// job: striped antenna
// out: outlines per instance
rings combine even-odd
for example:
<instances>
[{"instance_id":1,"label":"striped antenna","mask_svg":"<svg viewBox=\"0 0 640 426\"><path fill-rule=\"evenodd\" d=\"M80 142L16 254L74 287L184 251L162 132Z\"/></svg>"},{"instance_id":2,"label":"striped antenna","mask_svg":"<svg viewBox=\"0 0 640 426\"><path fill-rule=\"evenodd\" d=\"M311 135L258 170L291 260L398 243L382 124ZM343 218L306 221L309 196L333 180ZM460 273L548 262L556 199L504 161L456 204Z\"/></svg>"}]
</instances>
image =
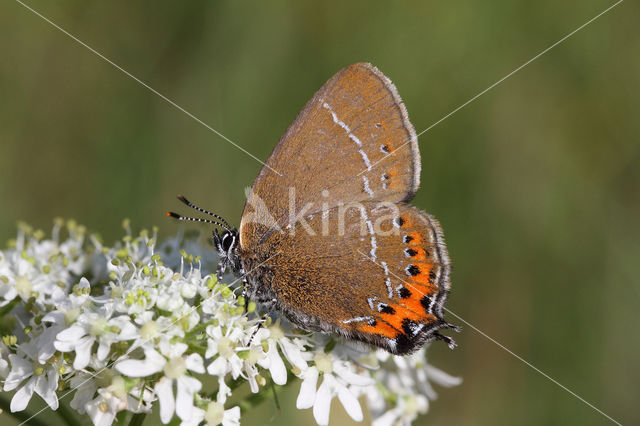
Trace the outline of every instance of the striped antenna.
<instances>
[{"instance_id":1,"label":"striped antenna","mask_svg":"<svg viewBox=\"0 0 640 426\"><path fill-rule=\"evenodd\" d=\"M197 206L189 201L182 195L178 195L177 198L186 205L196 210L214 217L222 222L225 226L223 226L224 228L228 230L232 228L227 222L225 219L220 216L216 214L206 210L198 206Z\"/></svg>"},{"instance_id":2,"label":"striped antenna","mask_svg":"<svg viewBox=\"0 0 640 426\"><path fill-rule=\"evenodd\" d=\"M183 221L188 221L201 222L213 224L217 225L225 229L225 230L230 231L230 228L221 223L220 222L209 219L195 218L183 216L174 212L167 212L166 215L167 217L171 217L178 220Z\"/></svg>"}]
</instances>

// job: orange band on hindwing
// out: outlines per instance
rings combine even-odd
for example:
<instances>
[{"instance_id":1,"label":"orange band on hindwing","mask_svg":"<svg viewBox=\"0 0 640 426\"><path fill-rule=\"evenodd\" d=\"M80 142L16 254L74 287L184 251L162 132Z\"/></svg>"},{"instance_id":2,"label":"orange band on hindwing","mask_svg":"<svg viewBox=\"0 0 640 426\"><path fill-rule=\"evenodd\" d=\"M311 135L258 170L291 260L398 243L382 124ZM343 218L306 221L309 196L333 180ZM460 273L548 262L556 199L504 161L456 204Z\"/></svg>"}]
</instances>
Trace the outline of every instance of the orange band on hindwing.
<instances>
[{"instance_id":1,"label":"orange band on hindwing","mask_svg":"<svg viewBox=\"0 0 640 426\"><path fill-rule=\"evenodd\" d=\"M409 247L418 246L423 246L425 245L425 241L419 231L412 231L414 232L407 233L403 238L403 242L409 246Z\"/></svg>"},{"instance_id":2,"label":"orange band on hindwing","mask_svg":"<svg viewBox=\"0 0 640 426\"><path fill-rule=\"evenodd\" d=\"M382 336L389 338L393 338L397 337L400 332L396 329L384 321L375 321L374 325L368 324L364 324L357 327L358 330L367 333L374 334Z\"/></svg>"},{"instance_id":3,"label":"orange band on hindwing","mask_svg":"<svg viewBox=\"0 0 640 426\"><path fill-rule=\"evenodd\" d=\"M429 254L425 248L421 247L414 247L412 248L406 248L404 251L405 255L413 261L421 262L425 262L429 260Z\"/></svg>"},{"instance_id":4,"label":"orange band on hindwing","mask_svg":"<svg viewBox=\"0 0 640 426\"><path fill-rule=\"evenodd\" d=\"M412 284L406 283L404 292L405 296L399 303L411 311L419 314L420 321L427 321L436 318L428 312L429 306L431 302L431 297L437 293L434 291L421 291Z\"/></svg>"}]
</instances>

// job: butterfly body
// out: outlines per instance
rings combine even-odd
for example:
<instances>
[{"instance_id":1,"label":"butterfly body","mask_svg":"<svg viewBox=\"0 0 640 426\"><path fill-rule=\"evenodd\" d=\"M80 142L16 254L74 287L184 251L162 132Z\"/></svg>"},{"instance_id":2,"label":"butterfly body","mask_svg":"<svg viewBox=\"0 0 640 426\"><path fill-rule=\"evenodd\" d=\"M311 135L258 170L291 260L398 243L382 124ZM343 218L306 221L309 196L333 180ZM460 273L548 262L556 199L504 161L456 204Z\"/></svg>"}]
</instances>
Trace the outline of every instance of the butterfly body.
<instances>
[{"instance_id":1,"label":"butterfly body","mask_svg":"<svg viewBox=\"0 0 640 426\"><path fill-rule=\"evenodd\" d=\"M228 266L245 281L246 295L267 308L277 310L302 329L330 333L383 348L395 354L411 353L430 340L441 339L454 346L454 341L438 332L443 327L455 328L443 320L443 310L450 288L451 265L439 223L430 215L407 204L417 190L420 179L420 157L416 135L395 87L378 69L369 64L358 63L341 70L314 95L282 137L247 194L247 199L239 230L229 228L221 235L214 233L214 242L221 256L220 273Z\"/></svg>"}]
</instances>

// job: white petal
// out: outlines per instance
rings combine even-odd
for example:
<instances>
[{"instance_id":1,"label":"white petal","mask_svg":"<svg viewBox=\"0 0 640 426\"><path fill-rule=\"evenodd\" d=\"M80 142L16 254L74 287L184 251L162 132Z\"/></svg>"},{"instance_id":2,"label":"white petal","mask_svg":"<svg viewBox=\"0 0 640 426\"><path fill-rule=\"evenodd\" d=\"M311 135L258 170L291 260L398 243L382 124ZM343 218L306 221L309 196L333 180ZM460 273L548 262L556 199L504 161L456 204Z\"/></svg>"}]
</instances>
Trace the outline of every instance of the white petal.
<instances>
[{"instance_id":1,"label":"white petal","mask_svg":"<svg viewBox=\"0 0 640 426\"><path fill-rule=\"evenodd\" d=\"M270 336L270 332L268 328L261 327L256 331L255 332L252 342L254 342L254 345L259 345L262 340L266 339Z\"/></svg>"},{"instance_id":2,"label":"white petal","mask_svg":"<svg viewBox=\"0 0 640 426\"><path fill-rule=\"evenodd\" d=\"M55 353L56 349L54 346L56 335L59 331L59 327L53 326L55 327L49 327L44 330L40 336L38 340L38 361L43 364Z\"/></svg>"},{"instance_id":3,"label":"white petal","mask_svg":"<svg viewBox=\"0 0 640 426\"><path fill-rule=\"evenodd\" d=\"M8 376L10 369L8 362L4 359L0 358L0 379L4 379Z\"/></svg>"},{"instance_id":4,"label":"white petal","mask_svg":"<svg viewBox=\"0 0 640 426\"><path fill-rule=\"evenodd\" d=\"M76 357L74 361L73 366L76 370L80 370L84 368L89 364L91 353L91 349L95 339L89 336L85 336L79 341L75 347Z\"/></svg>"},{"instance_id":5,"label":"white petal","mask_svg":"<svg viewBox=\"0 0 640 426\"><path fill-rule=\"evenodd\" d=\"M222 336L222 330L220 326L216 326L210 325L206 327L206 334L215 340L215 341L219 340Z\"/></svg>"},{"instance_id":6,"label":"white petal","mask_svg":"<svg viewBox=\"0 0 640 426\"><path fill-rule=\"evenodd\" d=\"M203 361L202 357L198 354L194 353L189 355L185 358L185 364L188 369L197 373L204 374L205 372Z\"/></svg>"},{"instance_id":7,"label":"white petal","mask_svg":"<svg viewBox=\"0 0 640 426\"><path fill-rule=\"evenodd\" d=\"M318 377L318 371L315 367L311 367L302 373L302 382L300 388L299 394L296 403L296 407L299 409L304 409L312 407L314 404L316 396L316 389Z\"/></svg>"},{"instance_id":8,"label":"white petal","mask_svg":"<svg viewBox=\"0 0 640 426\"><path fill-rule=\"evenodd\" d=\"M104 341L100 341L99 344L97 352L97 356L98 360L103 360L106 358L110 351L110 343L108 343Z\"/></svg>"},{"instance_id":9,"label":"white petal","mask_svg":"<svg viewBox=\"0 0 640 426\"><path fill-rule=\"evenodd\" d=\"M102 397L98 397L86 405L86 411L95 426L111 426L115 418L115 409L114 411L110 405L105 413L99 409L100 404L104 401Z\"/></svg>"},{"instance_id":10,"label":"white petal","mask_svg":"<svg viewBox=\"0 0 640 426\"><path fill-rule=\"evenodd\" d=\"M207 348L205 354L205 358L208 359L212 358L212 357L218 353L218 347L217 343L218 342L213 339L208 338L207 341Z\"/></svg>"},{"instance_id":11,"label":"white petal","mask_svg":"<svg viewBox=\"0 0 640 426\"><path fill-rule=\"evenodd\" d=\"M433 400L437 399L437 394L433 388L427 376L426 370L424 368L420 368L415 370L415 374L417 382L419 387L419 391L423 394L429 399Z\"/></svg>"},{"instance_id":12,"label":"white petal","mask_svg":"<svg viewBox=\"0 0 640 426\"><path fill-rule=\"evenodd\" d=\"M63 325L65 324L65 317L63 313L59 311L54 311L48 313L43 317L41 321L51 323Z\"/></svg>"},{"instance_id":13,"label":"white petal","mask_svg":"<svg viewBox=\"0 0 640 426\"><path fill-rule=\"evenodd\" d=\"M119 362L115 365L116 370L129 377L143 377L151 375L161 371L166 363L166 359L156 351L152 349L145 350L145 360L126 360Z\"/></svg>"},{"instance_id":14,"label":"white petal","mask_svg":"<svg viewBox=\"0 0 640 426\"><path fill-rule=\"evenodd\" d=\"M11 370L4 383L4 391L9 391L14 389L18 387L22 381L33 374L33 367L31 363L25 359L13 354L9 354L9 359L11 366Z\"/></svg>"},{"instance_id":15,"label":"white petal","mask_svg":"<svg viewBox=\"0 0 640 426\"><path fill-rule=\"evenodd\" d=\"M85 413L87 409L87 404L92 400L97 388L96 383L87 375L77 375L71 382L71 388L77 389L70 404L70 406L81 414ZM79 384L74 381L76 380L80 380Z\"/></svg>"},{"instance_id":16,"label":"white petal","mask_svg":"<svg viewBox=\"0 0 640 426\"><path fill-rule=\"evenodd\" d=\"M202 383L193 377L183 376L177 379L176 413L182 420L189 421L192 416L194 397L194 393L198 392L202 387Z\"/></svg>"},{"instance_id":17,"label":"white petal","mask_svg":"<svg viewBox=\"0 0 640 426\"><path fill-rule=\"evenodd\" d=\"M231 373L232 377L234 380L238 378L242 372L243 361L236 355L234 354L228 359L230 370L231 368Z\"/></svg>"},{"instance_id":18,"label":"white petal","mask_svg":"<svg viewBox=\"0 0 640 426\"><path fill-rule=\"evenodd\" d=\"M313 414L316 421L320 426L328 425L330 412L330 407L333 394L331 387L331 380L333 380L330 374L325 374L323 377L323 381L318 390L313 407Z\"/></svg>"},{"instance_id":19,"label":"white petal","mask_svg":"<svg viewBox=\"0 0 640 426\"><path fill-rule=\"evenodd\" d=\"M246 331L242 328L238 326L236 326L232 328L227 333L227 337L233 341L235 342L239 342L244 340L244 338Z\"/></svg>"},{"instance_id":20,"label":"white petal","mask_svg":"<svg viewBox=\"0 0 640 426\"><path fill-rule=\"evenodd\" d=\"M302 356L300 351L297 346L283 339L280 343L284 354L291 364L297 367L303 371L307 368L307 363Z\"/></svg>"},{"instance_id":21,"label":"white petal","mask_svg":"<svg viewBox=\"0 0 640 426\"><path fill-rule=\"evenodd\" d=\"M425 368L428 378L432 381L442 386L447 387L456 386L462 384L462 378L449 375L449 374L437 368L427 364L424 368Z\"/></svg>"},{"instance_id":22,"label":"white petal","mask_svg":"<svg viewBox=\"0 0 640 426\"><path fill-rule=\"evenodd\" d=\"M216 402L223 404L225 403L228 396L231 396L232 392L229 386L227 385L226 384L224 380L224 376L222 376L218 378L218 382L219 386L218 391L216 398Z\"/></svg>"},{"instance_id":23,"label":"white petal","mask_svg":"<svg viewBox=\"0 0 640 426\"><path fill-rule=\"evenodd\" d=\"M25 385L16 392L11 401L10 408L11 412L21 411L26 408L33 394L36 382L36 377L32 377Z\"/></svg>"},{"instance_id":24,"label":"white petal","mask_svg":"<svg viewBox=\"0 0 640 426\"><path fill-rule=\"evenodd\" d=\"M351 392L348 388L344 386L340 386L338 390L338 397L340 402L341 402L347 413L354 421L359 422L363 421L363 414L358 400Z\"/></svg>"},{"instance_id":25,"label":"white petal","mask_svg":"<svg viewBox=\"0 0 640 426\"><path fill-rule=\"evenodd\" d=\"M225 357L220 356L212 362L207 368L207 372L211 375L224 376L227 372L227 363Z\"/></svg>"},{"instance_id":26,"label":"white petal","mask_svg":"<svg viewBox=\"0 0 640 426\"><path fill-rule=\"evenodd\" d=\"M185 421L183 420L180 425L181 426L198 426L202 423L204 419L205 411L199 408L193 406L191 419L189 421Z\"/></svg>"},{"instance_id":27,"label":"white petal","mask_svg":"<svg viewBox=\"0 0 640 426\"><path fill-rule=\"evenodd\" d=\"M253 393L258 393L260 389L255 376L253 375L249 375L247 379L248 383L249 381L250 391Z\"/></svg>"},{"instance_id":28,"label":"white petal","mask_svg":"<svg viewBox=\"0 0 640 426\"><path fill-rule=\"evenodd\" d=\"M175 401L173 395L173 380L164 377L156 383L154 388L158 397L160 405L160 415L162 423L166 424L170 421L173 416L175 408Z\"/></svg>"},{"instance_id":29,"label":"white petal","mask_svg":"<svg viewBox=\"0 0 640 426\"><path fill-rule=\"evenodd\" d=\"M52 410L56 410L58 407L58 399L56 393L58 382L58 377L57 373L55 369L51 368L47 373L47 375L42 375L37 378L36 382L35 391L49 406Z\"/></svg>"},{"instance_id":30,"label":"white petal","mask_svg":"<svg viewBox=\"0 0 640 426\"><path fill-rule=\"evenodd\" d=\"M222 424L224 426L237 426L240 424L239 419L240 421L241 411L239 406L236 406L230 409L225 410L223 419Z\"/></svg>"},{"instance_id":31,"label":"white petal","mask_svg":"<svg viewBox=\"0 0 640 426\"><path fill-rule=\"evenodd\" d=\"M338 363L334 363L334 370L336 375L345 381L349 384L360 386L369 386L374 384L375 380L370 377L356 374L352 372L341 364Z\"/></svg>"},{"instance_id":32,"label":"white petal","mask_svg":"<svg viewBox=\"0 0 640 426\"><path fill-rule=\"evenodd\" d=\"M269 342L269 351L267 352L267 356L270 360L270 364L269 369L273 380L275 384L281 385L285 385L287 381L287 373L285 365L280 356L275 343L272 339Z\"/></svg>"},{"instance_id":33,"label":"white petal","mask_svg":"<svg viewBox=\"0 0 640 426\"><path fill-rule=\"evenodd\" d=\"M384 415L379 417L372 422L372 426L393 426L397 418L401 416L401 412L398 408L387 411Z\"/></svg>"},{"instance_id":34,"label":"white petal","mask_svg":"<svg viewBox=\"0 0 640 426\"><path fill-rule=\"evenodd\" d=\"M127 321L120 325L121 331L118 336L118 340L129 340L134 339L138 337L138 329L133 324L128 321Z\"/></svg>"},{"instance_id":35,"label":"white petal","mask_svg":"<svg viewBox=\"0 0 640 426\"><path fill-rule=\"evenodd\" d=\"M74 325L60 332L59 332L57 336L57 340L63 341L76 342L82 337L87 334L85 328L79 325Z\"/></svg>"},{"instance_id":36,"label":"white petal","mask_svg":"<svg viewBox=\"0 0 640 426\"><path fill-rule=\"evenodd\" d=\"M37 352L38 348L37 343L37 339L33 340L30 340L20 345L19 346L20 349L26 354L28 359L32 359L32 360L37 358Z\"/></svg>"},{"instance_id":37,"label":"white petal","mask_svg":"<svg viewBox=\"0 0 640 426\"><path fill-rule=\"evenodd\" d=\"M84 277L83 276L78 284L78 289L80 289L81 290L90 288L90 284L88 280Z\"/></svg>"},{"instance_id":38,"label":"white petal","mask_svg":"<svg viewBox=\"0 0 640 426\"><path fill-rule=\"evenodd\" d=\"M179 342L179 343L172 344L167 340L162 340L158 346L162 354L169 358L176 358L182 355L189 347L184 343Z\"/></svg>"},{"instance_id":39,"label":"white petal","mask_svg":"<svg viewBox=\"0 0 640 426\"><path fill-rule=\"evenodd\" d=\"M58 351L65 352L70 352L74 350L76 341L66 341L55 340L54 342L54 346Z\"/></svg>"}]
</instances>

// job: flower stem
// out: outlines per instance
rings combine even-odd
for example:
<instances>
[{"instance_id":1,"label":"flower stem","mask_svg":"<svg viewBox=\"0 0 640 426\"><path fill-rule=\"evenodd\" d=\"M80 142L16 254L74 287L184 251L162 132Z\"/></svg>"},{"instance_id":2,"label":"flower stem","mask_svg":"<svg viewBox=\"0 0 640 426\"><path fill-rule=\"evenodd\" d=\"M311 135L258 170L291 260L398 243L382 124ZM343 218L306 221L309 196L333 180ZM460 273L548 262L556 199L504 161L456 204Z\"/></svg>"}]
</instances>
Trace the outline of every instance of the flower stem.
<instances>
[{"instance_id":1,"label":"flower stem","mask_svg":"<svg viewBox=\"0 0 640 426\"><path fill-rule=\"evenodd\" d=\"M281 410L281 409L277 393L275 385L275 384L272 379L270 382L270 387L272 391L272 393L277 410L279 413Z\"/></svg>"},{"instance_id":2,"label":"flower stem","mask_svg":"<svg viewBox=\"0 0 640 426\"><path fill-rule=\"evenodd\" d=\"M18 299L16 298L6 305L1 308L0 309L0 317L2 317L11 311L17 304L20 299Z\"/></svg>"},{"instance_id":3,"label":"flower stem","mask_svg":"<svg viewBox=\"0 0 640 426\"><path fill-rule=\"evenodd\" d=\"M140 426L143 424L146 414L147 413L137 413L132 416L132 417L129 422L129 426Z\"/></svg>"}]
</instances>

